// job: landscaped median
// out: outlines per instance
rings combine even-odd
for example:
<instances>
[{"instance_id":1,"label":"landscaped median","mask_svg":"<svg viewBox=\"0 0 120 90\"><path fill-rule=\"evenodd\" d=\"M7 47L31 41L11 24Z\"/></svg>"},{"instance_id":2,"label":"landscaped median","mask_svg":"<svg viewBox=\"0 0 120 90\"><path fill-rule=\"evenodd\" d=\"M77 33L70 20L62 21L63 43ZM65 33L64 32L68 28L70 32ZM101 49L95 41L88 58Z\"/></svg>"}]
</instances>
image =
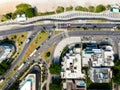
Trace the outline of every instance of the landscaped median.
<instances>
[{"instance_id":1,"label":"landscaped median","mask_svg":"<svg viewBox=\"0 0 120 90\"><path fill-rule=\"evenodd\" d=\"M41 31L32 41L29 46L24 55L23 60L26 60L33 51L44 41L48 38L49 34L49 33L45 31Z\"/></svg>"},{"instance_id":2,"label":"landscaped median","mask_svg":"<svg viewBox=\"0 0 120 90\"><path fill-rule=\"evenodd\" d=\"M43 57L49 64L51 54L53 50L54 46L49 47L42 55L42 59Z\"/></svg>"}]
</instances>

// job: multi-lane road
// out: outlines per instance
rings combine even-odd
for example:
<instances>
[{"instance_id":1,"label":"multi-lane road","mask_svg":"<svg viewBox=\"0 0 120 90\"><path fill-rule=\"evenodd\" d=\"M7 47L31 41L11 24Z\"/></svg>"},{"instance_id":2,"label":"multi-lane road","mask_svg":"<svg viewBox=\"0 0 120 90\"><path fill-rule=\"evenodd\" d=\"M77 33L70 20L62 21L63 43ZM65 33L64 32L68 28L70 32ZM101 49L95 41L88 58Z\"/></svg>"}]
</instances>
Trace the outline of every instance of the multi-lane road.
<instances>
[{"instance_id":1,"label":"multi-lane road","mask_svg":"<svg viewBox=\"0 0 120 90\"><path fill-rule=\"evenodd\" d=\"M69 24L71 28L79 28L77 29L85 27L88 28L112 28L117 27L115 28L120 28L120 24L116 23L70 23L72 24L64 23L59 23L57 24L49 24L37 25L31 24L27 26L21 27L24 25L21 25L17 28L12 28L8 29L2 28L4 29L0 31L0 36L4 36L17 33L24 32L34 31L40 29L38 30L43 29L47 28L45 29L47 30L55 28L66 28Z\"/></svg>"},{"instance_id":2,"label":"multi-lane road","mask_svg":"<svg viewBox=\"0 0 120 90\"><path fill-rule=\"evenodd\" d=\"M35 52L35 56L34 54L33 56L29 58L30 59L26 61L26 65L20 70L15 73L13 77L10 78L10 79L2 89L3 90L4 90L12 85L15 80L22 71L30 65L29 63L31 63L34 59L38 58L36 59L40 58L39 55L40 52L44 52L48 47L54 44L56 44L62 40L64 38L66 38L66 34L65 33L61 33L61 34L53 36L50 38L49 38L44 42L42 44L39 49ZM103 36L112 38L117 41L116 43L116 45L118 41L119 43L120 37L120 32L118 31L98 31L94 30L92 31L87 30L83 31L74 31L68 32L68 36L94 36L98 37L96 36ZM5 30L4 32L4 30L0 32L0 34L1 36L6 35L22 32L34 31L34 33L30 36L31 40L32 40L39 31L41 29L45 29L49 31L50 30L53 28L57 27L56 26L55 24L46 24L42 25L34 25L27 27L15 29L14 28L11 30L7 30L9 31ZM29 45L29 43L25 43L27 44L23 47L23 50L20 55L16 61L12 66L3 76L4 77L6 77L9 73L10 71L14 69L14 68L22 57L25 51ZM100 24L84 24L86 25L85 27L91 28L95 26L101 28L105 27L107 28L111 28L115 26L120 27L120 25L118 24L106 24L108 25ZM64 23L60 24L59 25L58 23L57 28L66 28L68 24ZM79 26L80 27L84 25L82 24L70 24L71 28L75 28Z\"/></svg>"}]
</instances>

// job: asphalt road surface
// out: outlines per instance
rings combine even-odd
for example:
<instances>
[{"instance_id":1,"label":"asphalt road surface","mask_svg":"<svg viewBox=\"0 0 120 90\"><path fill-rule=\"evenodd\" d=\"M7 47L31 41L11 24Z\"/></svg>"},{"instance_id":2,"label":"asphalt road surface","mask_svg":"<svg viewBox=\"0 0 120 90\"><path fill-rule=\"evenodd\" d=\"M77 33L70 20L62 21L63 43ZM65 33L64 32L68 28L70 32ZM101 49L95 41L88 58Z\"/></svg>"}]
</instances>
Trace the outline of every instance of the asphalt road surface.
<instances>
[{"instance_id":1,"label":"asphalt road surface","mask_svg":"<svg viewBox=\"0 0 120 90\"><path fill-rule=\"evenodd\" d=\"M4 30L6 29L4 29L0 31L0 36L4 36L17 33L24 32L34 31L40 29L38 30L42 29L40 30L45 29L48 31L51 29L56 28L54 27L59 28L61 28L66 29L69 24L67 23L62 23L60 24L49 24L37 25L33 25L22 27L15 28L9 29ZM99 24L95 23L91 23L93 24L87 23L82 23L84 24L76 23L74 24L70 24L70 27L73 28L79 28L77 29L81 28L85 28L83 27L90 28L111 28L116 27L120 28L120 24L112 23L102 23L104 24L100 23Z\"/></svg>"}]
</instances>

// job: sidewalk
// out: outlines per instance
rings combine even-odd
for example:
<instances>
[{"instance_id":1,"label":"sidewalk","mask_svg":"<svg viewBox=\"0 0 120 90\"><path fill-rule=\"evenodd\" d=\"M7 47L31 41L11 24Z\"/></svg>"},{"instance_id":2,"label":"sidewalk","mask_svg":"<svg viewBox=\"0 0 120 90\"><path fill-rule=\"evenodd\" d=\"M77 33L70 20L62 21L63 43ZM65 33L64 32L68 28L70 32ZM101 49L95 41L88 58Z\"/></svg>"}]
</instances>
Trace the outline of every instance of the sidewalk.
<instances>
[{"instance_id":1,"label":"sidewalk","mask_svg":"<svg viewBox=\"0 0 120 90\"><path fill-rule=\"evenodd\" d=\"M42 90L44 86L47 82L47 80L45 80L41 85L41 90Z\"/></svg>"}]
</instances>

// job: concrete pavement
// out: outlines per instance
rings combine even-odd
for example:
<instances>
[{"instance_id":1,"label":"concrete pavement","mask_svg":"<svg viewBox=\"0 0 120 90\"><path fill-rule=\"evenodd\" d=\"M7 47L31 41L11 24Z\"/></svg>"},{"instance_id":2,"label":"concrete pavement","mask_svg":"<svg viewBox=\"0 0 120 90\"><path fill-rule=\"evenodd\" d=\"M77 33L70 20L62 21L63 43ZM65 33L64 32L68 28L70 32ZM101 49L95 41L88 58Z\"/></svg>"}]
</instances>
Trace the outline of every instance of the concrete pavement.
<instances>
[{"instance_id":1,"label":"concrete pavement","mask_svg":"<svg viewBox=\"0 0 120 90\"><path fill-rule=\"evenodd\" d=\"M20 23L22 24L28 24L40 21L46 21L44 20L48 21L46 20L53 21L64 21L79 20L86 20L84 19L91 20L106 20L116 22L120 22L120 13L109 12L105 12L97 13L89 12L75 11L68 11L70 12L66 12L58 14L43 16L39 16L31 18L30 18L25 22ZM9 21L0 23L0 26L4 25L15 24L19 23L20 22L14 22L16 21L8 22Z\"/></svg>"},{"instance_id":2,"label":"concrete pavement","mask_svg":"<svg viewBox=\"0 0 120 90\"><path fill-rule=\"evenodd\" d=\"M54 62L58 62L59 64L59 59L63 49L68 45L70 44L79 43L81 42L81 38L79 37L74 37L76 36L72 37L68 37L59 42L55 49L54 54Z\"/></svg>"}]
</instances>

